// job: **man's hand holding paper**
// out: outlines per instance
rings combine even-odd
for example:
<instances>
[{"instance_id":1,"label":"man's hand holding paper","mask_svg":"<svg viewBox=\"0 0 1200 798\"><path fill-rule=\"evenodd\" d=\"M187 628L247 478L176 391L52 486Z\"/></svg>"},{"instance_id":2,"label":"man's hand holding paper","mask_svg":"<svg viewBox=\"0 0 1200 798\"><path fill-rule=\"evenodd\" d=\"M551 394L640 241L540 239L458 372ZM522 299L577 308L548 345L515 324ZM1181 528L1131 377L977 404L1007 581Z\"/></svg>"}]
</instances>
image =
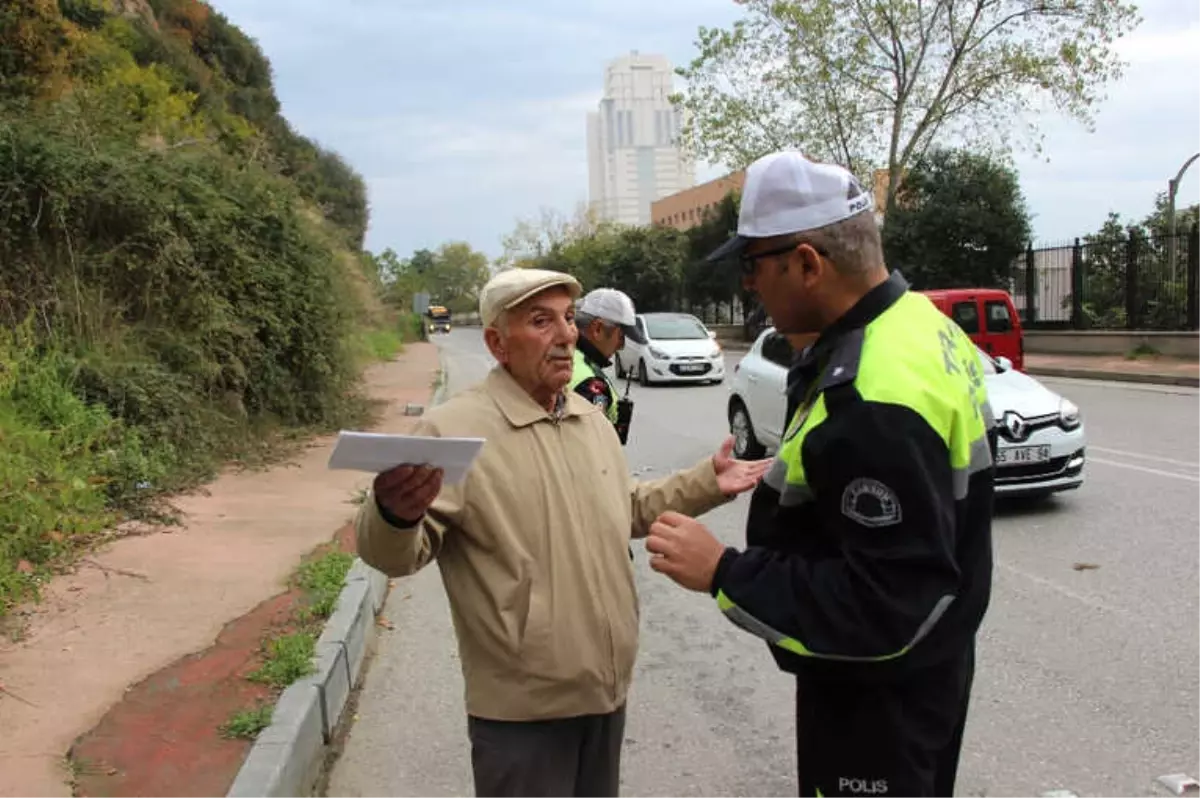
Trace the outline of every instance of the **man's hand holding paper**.
<instances>
[{"instance_id":1,"label":"man's hand holding paper","mask_svg":"<svg viewBox=\"0 0 1200 798\"><path fill-rule=\"evenodd\" d=\"M397 519L414 524L423 517L441 490L444 473L443 469L421 465L417 466L401 465L379 474L374 480L373 493L380 506Z\"/></svg>"}]
</instances>

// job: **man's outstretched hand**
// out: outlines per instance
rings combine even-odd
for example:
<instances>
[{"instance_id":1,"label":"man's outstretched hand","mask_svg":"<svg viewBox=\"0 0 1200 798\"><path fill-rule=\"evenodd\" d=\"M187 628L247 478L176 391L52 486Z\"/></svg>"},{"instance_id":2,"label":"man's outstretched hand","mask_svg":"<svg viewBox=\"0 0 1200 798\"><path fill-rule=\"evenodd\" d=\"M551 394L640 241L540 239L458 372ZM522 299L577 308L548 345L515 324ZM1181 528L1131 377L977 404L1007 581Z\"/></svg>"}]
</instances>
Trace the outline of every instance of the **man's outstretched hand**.
<instances>
[{"instance_id":1,"label":"man's outstretched hand","mask_svg":"<svg viewBox=\"0 0 1200 798\"><path fill-rule=\"evenodd\" d=\"M731 436L724 441L719 450L713 457L713 464L719 488L727 496L735 496L755 487L770 466L771 460L748 461L735 459L731 455L735 439Z\"/></svg>"}]
</instances>

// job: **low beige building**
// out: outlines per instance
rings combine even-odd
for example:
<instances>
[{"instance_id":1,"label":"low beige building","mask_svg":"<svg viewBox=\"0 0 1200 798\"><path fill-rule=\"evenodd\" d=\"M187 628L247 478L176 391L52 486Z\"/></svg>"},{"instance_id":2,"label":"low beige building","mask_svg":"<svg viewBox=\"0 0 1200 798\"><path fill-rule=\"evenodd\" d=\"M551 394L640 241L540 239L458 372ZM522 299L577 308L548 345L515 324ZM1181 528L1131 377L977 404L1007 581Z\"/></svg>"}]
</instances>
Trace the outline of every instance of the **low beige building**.
<instances>
[{"instance_id":1,"label":"low beige building","mask_svg":"<svg viewBox=\"0 0 1200 798\"><path fill-rule=\"evenodd\" d=\"M725 196L732 191L741 192L746 177L743 169L727 175L664 197L651 204L651 224L669 226L683 231L701 223L708 211L718 205ZM875 169L872 174L872 192L875 204L875 216L878 223L882 225L889 181L887 169Z\"/></svg>"},{"instance_id":2,"label":"low beige building","mask_svg":"<svg viewBox=\"0 0 1200 798\"><path fill-rule=\"evenodd\" d=\"M741 191L745 179L744 169L664 197L651 204L651 222L655 225L669 226L684 230L701 223L707 211L718 205L725 196L732 191Z\"/></svg>"}]
</instances>

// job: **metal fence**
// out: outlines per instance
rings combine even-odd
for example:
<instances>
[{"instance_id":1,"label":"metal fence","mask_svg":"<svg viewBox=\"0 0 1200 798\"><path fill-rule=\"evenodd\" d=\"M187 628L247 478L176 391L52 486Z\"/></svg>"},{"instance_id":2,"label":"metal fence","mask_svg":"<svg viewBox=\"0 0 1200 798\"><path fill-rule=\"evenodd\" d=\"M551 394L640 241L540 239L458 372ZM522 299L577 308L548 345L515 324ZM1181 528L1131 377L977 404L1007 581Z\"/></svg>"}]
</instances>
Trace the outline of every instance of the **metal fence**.
<instances>
[{"instance_id":1,"label":"metal fence","mask_svg":"<svg viewBox=\"0 0 1200 798\"><path fill-rule=\"evenodd\" d=\"M743 324L745 319L745 312L740 295L734 294L727 300L718 302L700 303L693 304L684 299L675 304L680 311L694 315L707 325L736 324Z\"/></svg>"},{"instance_id":2,"label":"metal fence","mask_svg":"<svg viewBox=\"0 0 1200 798\"><path fill-rule=\"evenodd\" d=\"M1033 329L1160 330L1200 330L1200 225L1174 235L1144 236L1135 232L1119 239L1076 241L1065 246L1028 248L1023 257L1014 262L1005 288L1011 293L1025 326ZM682 285L670 307L693 314L707 324L741 324L749 329L755 326L757 303L752 301L743 307L741 293L735 284L730 287L727 300L690 304Z\"/></svg>"},{"instance_id":3,"label":"metal fence","mask_svg":"<svg viewBox=\"0 0 1200 798\"><path fill-rule=\"evenodd\" d=\"M1200 225L1174 236L1142 236L1134 232L1121 239L1084 242L1077 238L1072 245L1028 250L1014 266L1010 290L1025 325L1034 328L1176 330L1200 330Z\"/></svg>"}]
</instances>

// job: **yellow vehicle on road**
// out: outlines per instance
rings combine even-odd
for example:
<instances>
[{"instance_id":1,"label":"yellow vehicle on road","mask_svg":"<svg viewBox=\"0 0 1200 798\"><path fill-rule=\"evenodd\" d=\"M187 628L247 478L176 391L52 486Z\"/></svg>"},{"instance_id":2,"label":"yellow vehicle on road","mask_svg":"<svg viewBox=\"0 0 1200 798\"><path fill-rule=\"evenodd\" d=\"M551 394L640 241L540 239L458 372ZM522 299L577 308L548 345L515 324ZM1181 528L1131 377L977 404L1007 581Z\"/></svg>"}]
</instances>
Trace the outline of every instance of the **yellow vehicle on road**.
<instances>
[{"instance_id":1,"label":"yellow vehicle on road","mask_svg":"<svg viewBox=\"0 0 1200 798\"><path fill-rule=\"evenodd\" d=\"M430 305L426 311L427 321L427 331L431 334L437 332L449 333L451 329L451 313L446 307L439 305Z\"/></svg>"}]
</instances>

